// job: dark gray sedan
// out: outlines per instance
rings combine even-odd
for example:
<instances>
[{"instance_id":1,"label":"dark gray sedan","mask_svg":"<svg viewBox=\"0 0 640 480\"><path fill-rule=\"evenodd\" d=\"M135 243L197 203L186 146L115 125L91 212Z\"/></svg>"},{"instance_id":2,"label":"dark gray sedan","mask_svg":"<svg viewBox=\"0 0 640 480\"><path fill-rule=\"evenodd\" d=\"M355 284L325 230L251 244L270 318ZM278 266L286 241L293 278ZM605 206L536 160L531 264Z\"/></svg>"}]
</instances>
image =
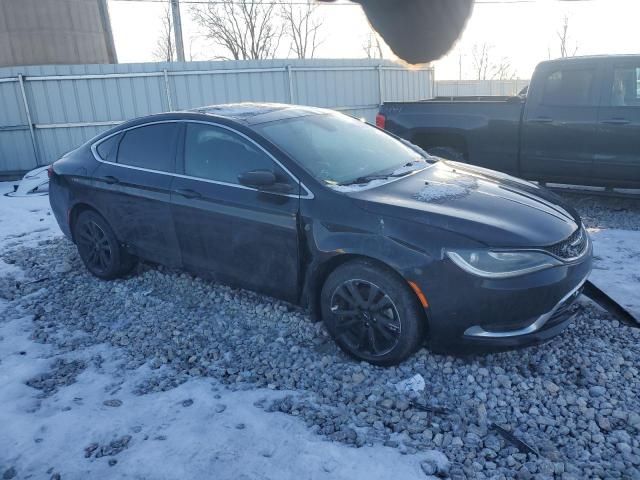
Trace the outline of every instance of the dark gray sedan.
<instances>
[{"instance_id":1,"label":"dark gray sedan","mask_svg":"<svg viewBox=\"0 0 640 480\"><path fill-rule=\"evenodd\" d=\"M199 111L156 115L127 122L102 134L57 161L50 170L50 202L61 228L75 243L88 271L105 280L128 274L138 258L181 268L303 305L324 322L337 343L350 354L375 364L388 365L402 361L424 342L441 351L465 351L478 347L512 347L542 341L560 332L571 319L571 307L591 270L591 243L576 212L547 190L504 174L438 159L383 131L345 115L316 108L265 104L241 104L205 108Z\"/></svg>"}]
</instances>

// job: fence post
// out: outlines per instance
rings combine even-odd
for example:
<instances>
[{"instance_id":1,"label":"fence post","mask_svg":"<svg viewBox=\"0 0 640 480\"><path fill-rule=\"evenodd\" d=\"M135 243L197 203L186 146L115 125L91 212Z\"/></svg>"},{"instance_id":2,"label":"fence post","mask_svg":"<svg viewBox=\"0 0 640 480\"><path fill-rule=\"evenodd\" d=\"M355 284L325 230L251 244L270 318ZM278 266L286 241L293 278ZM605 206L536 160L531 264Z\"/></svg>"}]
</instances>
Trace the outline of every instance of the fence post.
<instances>
[{"instance_id":1,"label":"fence post","mask_svg":"<svg viewBox=\"0 0 640 480\"><path fill-rule=\"evenodd\" d=\"M295 101L294 95L293 74L291 65L287 65L286 68L288 83L289 103L294 105Z\"/></svg>"},{"instance_id":2,"label":"fence post","mask_svg":"<svg viewBox=\"0 0 640 480\"><path fill-rule=\"evenodd\" d=\"M167 69L163 69L164 78L165 90L167 98L168 106L169 111L173 111L173 107L171 94L170 87L169 78L168 74Z\"/></svg>"},{"instance_id":3,"label":"fence post","mask_svg":"<svg viewBox=\"0 0 640 480\"><path fill-rule=\"evenodd\" d=\"M436 97L437 97L437 91L438 89L436 81L436 77L435 68L433 67L428 71L431 76L431 98Z\"/></svg>"},{"instance_id":4,"label":"fence post","mask_svg":"<svg viewBox=\"0 0 640 480\"><path fill-rule=\"evenodd\" d=\"M36 166L40 166L40 162L39 158L37 145L34 127L27 98L26 93L23 74L18 74L18 79L25 111L30 132L31 139L35 162L36 162Z\"/></svg>"},{"instance_id":5,"label":"fence post","mask_svg":"<svg viewBox=\"0 0 640 480\"><path fill-rule=\"evenodd\" d=\"M378 79L379 100L379 104L381 107L384 102L384 93L383 72L383 65L378 63L377 67Z\"/></svg>"}]
</instances>

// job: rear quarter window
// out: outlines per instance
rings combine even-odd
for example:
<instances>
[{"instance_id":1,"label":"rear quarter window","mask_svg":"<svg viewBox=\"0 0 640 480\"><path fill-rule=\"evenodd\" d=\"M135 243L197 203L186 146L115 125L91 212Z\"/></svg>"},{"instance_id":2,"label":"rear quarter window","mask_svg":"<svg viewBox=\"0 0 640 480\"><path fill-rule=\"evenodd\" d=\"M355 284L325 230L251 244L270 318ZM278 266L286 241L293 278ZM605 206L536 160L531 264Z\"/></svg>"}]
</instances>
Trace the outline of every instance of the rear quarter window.
<instances>
[{"instance_id":1,"label":"rear quarter window","mask_svg":"<svg viewBox=\"0 0 640 480\"><path fill-rule=\"evenodd\" d=\"M109 162L115 163L117 160L118 146L123 134L119 133L111 137L110 137L98 144L96 148L98 156L103 160Z\"/></svg>"},{"instance_id":2,"label":"rear quarter window","mask_svg":"<svg viewBox=\"0 0 640 480\"><path fill-rule=\"evenodd\" d=\"M134 128L125 132L118 148L117 163L151 170L169 172L174 172L175 147L178 128L178 124L173 122L155 124Z\"/></svg>"}]
</instances>

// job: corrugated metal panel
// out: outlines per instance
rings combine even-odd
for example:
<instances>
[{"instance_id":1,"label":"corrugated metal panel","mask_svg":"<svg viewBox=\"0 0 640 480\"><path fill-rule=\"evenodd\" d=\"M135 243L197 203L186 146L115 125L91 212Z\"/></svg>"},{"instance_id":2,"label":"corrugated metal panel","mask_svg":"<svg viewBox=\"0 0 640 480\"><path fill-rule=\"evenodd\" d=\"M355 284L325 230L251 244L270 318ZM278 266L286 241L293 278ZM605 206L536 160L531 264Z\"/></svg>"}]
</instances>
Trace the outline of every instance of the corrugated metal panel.
<instances>
[{"instance_id":1,"label":"corrugated metal panel","mask_svg":"<svg viewBox=\"0 0 640 480\"><path fill-rule=\"evenodd\" d=\"M34 128L40 164L47 164L118 122L141 116L172 110L182 110L213 104L248 101L296 103L337 109L373 122L380 101L411 101L430 97L433 76L431 69L407 70L392 62L375 60L281 60L99 65L59 65L0 68L0 172L31 169L36 166L26 112L17 75L24 75L25 92Z\"/></svg>"},{"instance_id":2,"label":"corrugated metal panel","mask_svg":"<svg viewBox=\"0 0 640 480\"><path fill-rule=\"evenodd\" d=\"M488 96L492 95L505 96L517 95L521 90L529 84L529 80L524 80L519 79L515 80L473 80L451 81L436 81L436 96Z\"/></svg>"}]
</instances>

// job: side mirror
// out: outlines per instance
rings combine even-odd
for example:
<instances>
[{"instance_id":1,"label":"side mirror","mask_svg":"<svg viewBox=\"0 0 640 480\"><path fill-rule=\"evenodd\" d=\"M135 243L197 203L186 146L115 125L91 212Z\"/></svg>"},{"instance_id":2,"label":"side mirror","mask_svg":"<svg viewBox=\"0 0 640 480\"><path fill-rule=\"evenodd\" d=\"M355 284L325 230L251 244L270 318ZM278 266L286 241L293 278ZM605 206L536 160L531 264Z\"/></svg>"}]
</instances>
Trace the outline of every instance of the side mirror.
<instances>
[{"instance_id":1,"label":"side mirror","mask_svg":"<svg viewBox=\"0 0 640 480\"><path fill-rule=\"evenodd\" d=\"M266 170L252 170L238 175L238 180L241 185L247 186L255 188L267 188L272 186L276 184L277 180L275 175L273 172Z\"/></svg>"},{"instance_id":2,"label":"side mirror","mask_svg":"<svg viewBox=\"0 0 640 480\"><path fill-rule=\"evenodd\" d=\"M274 193L289 194L293 189L292 185L288 183L278 182L275 174L268 170L252 170L238 175L239 184L250 187L255 188L261 191Z\"/></svg>"}]
</instances>

